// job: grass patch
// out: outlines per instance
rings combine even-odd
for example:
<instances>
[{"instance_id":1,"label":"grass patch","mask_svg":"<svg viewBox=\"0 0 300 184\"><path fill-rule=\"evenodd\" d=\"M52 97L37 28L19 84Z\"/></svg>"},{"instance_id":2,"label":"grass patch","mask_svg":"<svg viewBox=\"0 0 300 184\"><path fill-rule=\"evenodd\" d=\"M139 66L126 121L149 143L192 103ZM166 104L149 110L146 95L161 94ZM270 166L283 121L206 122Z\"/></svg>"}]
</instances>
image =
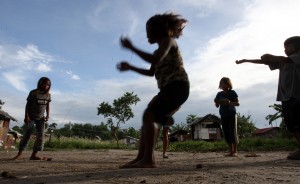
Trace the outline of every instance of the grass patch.
<instances>
[{"instance_id":1,"label":"grass patch","mask_svg":"<svg viewBox=\"0 0 300 184\"><path fill-rule=\"evenodd\" d=\"M137 149L137 146L129 145L124 144L119 141L119 145L115 142L94 140L78 138L69 138L66 137L58 139L54 138L49 143L48 139L45 143L45 150L52 150L52 151L64 149L95 149L93 150L102 149ZM241 139L238 145L238 151L287 151L294 150L298 148L297 143L294 139L278 138L273 139L265 138L249 138L245 139ZM169 147L169 151L174 152L215 152L224 151L228 150L228 146L224 140L212 142L197 140L193 140L195 141L175 142L170 143ZM156 150L162 151L162 143L161 141L156 145ZM28 147L30 150L33 146L33 142L31 140Z\"/></svg>"}]
</instances>

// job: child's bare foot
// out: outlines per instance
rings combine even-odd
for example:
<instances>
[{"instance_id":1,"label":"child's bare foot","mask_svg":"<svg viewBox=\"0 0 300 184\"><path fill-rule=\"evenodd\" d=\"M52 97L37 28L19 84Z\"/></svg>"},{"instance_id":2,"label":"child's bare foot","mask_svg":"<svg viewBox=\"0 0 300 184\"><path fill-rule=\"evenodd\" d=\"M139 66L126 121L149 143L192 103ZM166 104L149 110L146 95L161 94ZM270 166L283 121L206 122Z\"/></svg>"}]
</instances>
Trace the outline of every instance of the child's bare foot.
<instances>
[{"instance_id":1,"label":"child's bare foot","mask_svg":"<svg viewBox=\"0 0 300 184\"><path fill-rule=\"evenodd\" d=\"M140 160L134 159L136 160L133 160L123 165L119 166L119 169L129 168L133 168L132 167L135 163L139 161Z\"/></svg>"},{"instance_id":2,"label":"child's bare foot","mask_svg":"<svg viewBox=\"0 0 300 184\"><path fill-rule=\"evenodd\" d=\"M131 168L157 168L157 164L154 162L146 162L142 160L139 161L131 166L134 166Z\"/></svg>"},{"instance_id":3,"label":"child's bare foot","mask_svg":"<svg viewBox=\"0 0 300 184\"><path fill-rule=\"evenodd\" d=\"M238 154L236 153L234 153L230 156L234 157L238 157Z\"/></svg>"},{"instance_id":4,"label":"child's bare foot","mask_svg":"<svg viewBox=\"0 0 300 184\"><path fill-rule=\"evenodd\" d=\"M21 156L22 155L18 155L14 157L10 160L18 160Z\"/></svg>"},{"instance_id":5,"label":"child's bare foot","mask_svg":"<svg viewBox=\"0 0 300 184\"><path fill-rule=\"evenodd\" d=\"M52 160L52 158L44 157L32 156L31 155L30 160L37 160L50 161Z\"/></svg>"},{"instance_id":6,"label":"child's bare foot","mask_svg":"<svg viewBox=\"0 0 300 184\"><path fill-rule=\"evenodd\" d=\"M228 157L237 157L238 156L237 153L228 153L230 154L226 154L223 156Z\"/></svg>"}]
</instances>

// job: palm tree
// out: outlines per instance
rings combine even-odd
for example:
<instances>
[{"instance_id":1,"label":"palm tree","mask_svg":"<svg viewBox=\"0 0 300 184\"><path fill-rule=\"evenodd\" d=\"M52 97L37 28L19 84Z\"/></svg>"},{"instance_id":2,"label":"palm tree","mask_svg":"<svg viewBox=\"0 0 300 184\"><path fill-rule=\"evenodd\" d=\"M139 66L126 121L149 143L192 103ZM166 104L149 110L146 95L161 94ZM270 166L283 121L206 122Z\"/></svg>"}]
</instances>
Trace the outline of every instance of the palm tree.
<instances>
[{"instance_id":1,"label":"palm tree","mask_svg":"<svg viewBox=\"0 0 300 184\"><path fill-rule=\"evenodd\" d=\"M275 114L271 115L267 115L266 117L266 121L267 120L269 121L269 125L273 126L272 123L274 121L280 118L282 118L282 105L280 104L275 104L268 106L274 108L275 112L276 110ZM281 125L283 122L283 118L281 121Z\"/></svg>"}]
</instances>

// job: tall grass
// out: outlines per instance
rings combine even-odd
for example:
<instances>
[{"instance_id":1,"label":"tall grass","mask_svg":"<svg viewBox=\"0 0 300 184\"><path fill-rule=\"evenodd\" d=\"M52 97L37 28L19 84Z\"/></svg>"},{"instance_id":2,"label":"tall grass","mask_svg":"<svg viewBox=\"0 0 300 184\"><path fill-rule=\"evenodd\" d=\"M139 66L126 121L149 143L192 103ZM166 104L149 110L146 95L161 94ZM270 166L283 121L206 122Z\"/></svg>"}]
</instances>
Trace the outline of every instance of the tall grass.
<instances>
[{"instance_id":1,"label":"tall grass","mask_svg":"<svg viewBox=\"0 0 300 184\"><path fill-rule=\"evenodd\" d=\"M126 144L121 143L117 144L117 142L105 141L94 140L88 139L78 138L74 138L62 137L64 138L56 139L52 139L51 141L47 140L45 143L45 150L50 149L126 149L128 148Z\"/></svg>"},{"instance_id":2,"label":"tall grass","mask_svg":"<svg viewBox=\"0 0 300 184\"><path fill-rule=\"evenodd\" d=\"M273 139L265 138L249 138L247 139L241 139L238 145L238 151L286 151L293 150L298 148L297 143L294 139L289 139L277 138ZM228 150L228 146L225 141L221 140L223 141L210 142L204 141L195 141L177 142L171 143L169 146L169 151L180 152L184 151L185 152L213 152L224 151ZM158 149L162 149L160 143Z\"/></svg>"},{"instance_id":3,"label":"tall grass","mask_svg":"<svg viewBox=\"0 0 300 184\"><path fill-rule=\"evenodd\" d=\"M115 142L94 140L78 138L68 138L64 137L59 139L59 140L55 138L50 141L46 139L45 146L45 150L68 149L137 149L137 145L127 145L123 143L119 143L119 145ZM297 142L293 139L277 138L273 139L265 138L249 138L245 139L241 139L238 145L238 151L288 151L292 150L297 149ZM174 152L215 152L224 151L228 150L228 146L224 140L212 142L202 141L196 141L174 142L170 143L169 147L169 151ZM162 150L162 142L159 142L156 147L157 150ZM31 141L28 148L32 148L34 142Z\"/></svg>"}]
</instances>

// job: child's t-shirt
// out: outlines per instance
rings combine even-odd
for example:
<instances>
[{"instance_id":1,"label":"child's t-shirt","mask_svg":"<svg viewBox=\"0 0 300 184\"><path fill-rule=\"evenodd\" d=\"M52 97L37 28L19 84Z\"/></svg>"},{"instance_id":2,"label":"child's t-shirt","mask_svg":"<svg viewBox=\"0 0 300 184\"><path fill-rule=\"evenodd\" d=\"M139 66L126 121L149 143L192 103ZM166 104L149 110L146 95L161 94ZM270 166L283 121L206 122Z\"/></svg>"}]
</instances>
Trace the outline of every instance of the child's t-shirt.
<instances>
[{"instance_id":1,"label":"child's t-shirt","mask_svg":"<svg viewBox=\"0 0 300 184\"><path fill-rule=\"evenodd\" d=\"M35 120L40 120L44 115L48 104L51 100L51 96L49 93L47 94L40 92L36 89L31 91L30 92L27 98L27 112L29 115L30 119Z\"/></svg>"},{"instance_id":2,"label":"child's t-shirt","mask_svg":"<svg viewBox=\"0 0 300 184\"><path fill-rule=\"evenodd\" d=\"M277 95L277 101L286 101L290 99L291 98L295 98L300 99L300 52L297 52L287 57L290 58L292 62L287 63L279 62L269 64L269 68L272 70L279 69L279 77Z\"/></svg>"}]
</instances>

